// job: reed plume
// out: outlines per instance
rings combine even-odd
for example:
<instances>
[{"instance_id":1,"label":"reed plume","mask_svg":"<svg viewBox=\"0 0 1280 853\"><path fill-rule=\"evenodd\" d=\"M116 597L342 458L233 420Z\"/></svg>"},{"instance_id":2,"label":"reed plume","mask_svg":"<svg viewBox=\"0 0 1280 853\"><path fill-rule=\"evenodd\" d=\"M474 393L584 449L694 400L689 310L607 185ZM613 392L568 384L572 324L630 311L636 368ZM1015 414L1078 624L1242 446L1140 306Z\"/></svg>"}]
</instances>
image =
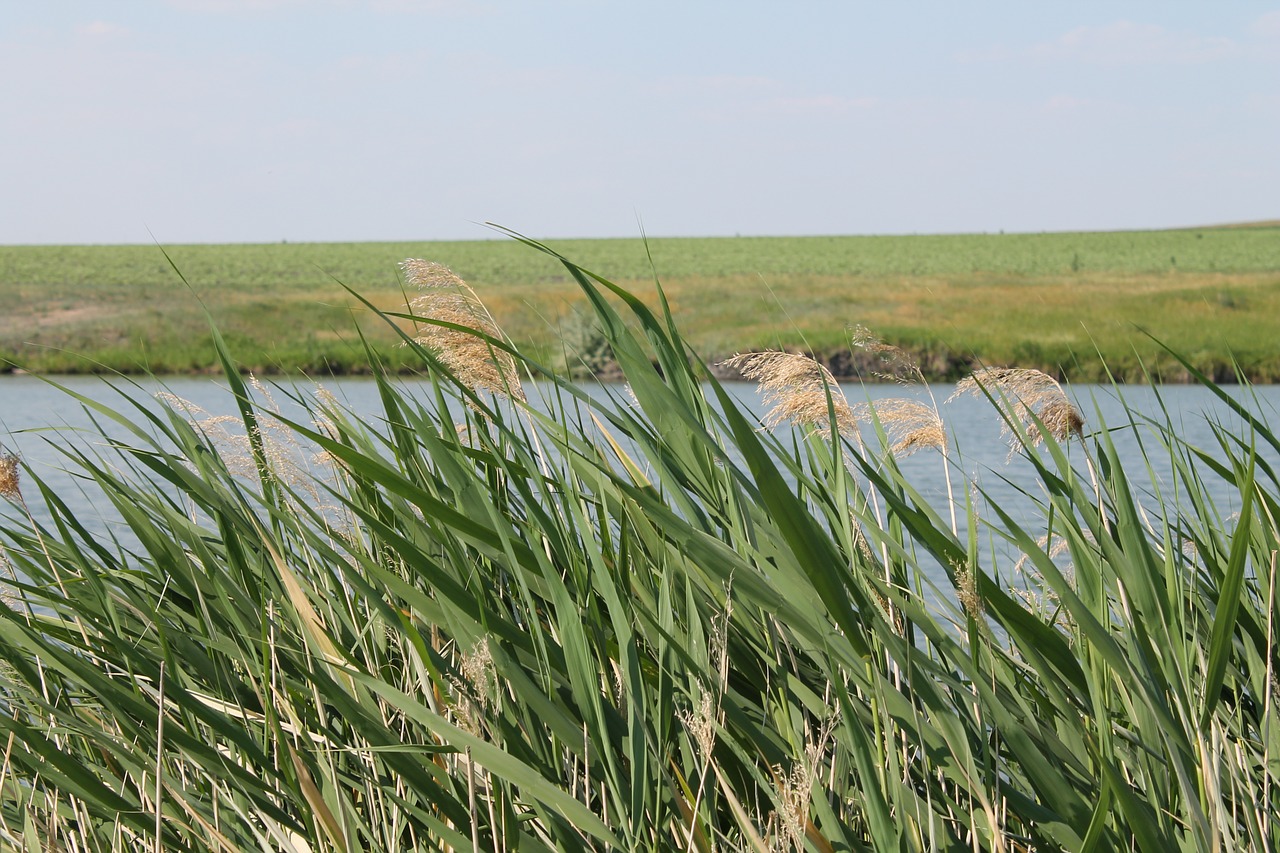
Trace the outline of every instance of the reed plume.
<instances>
[{"instance_id":1,"label":"reed plume","mask_svg":"<svg viewBox=\"0 0 1280 853\"><path fill-rule=\"evenodd\" d=\"M951 481L950 462L947 456L948 440L936 399L916 359L899 347L886 343L864 326L855 326L851 339L853 346L878 357L881 368L875 376L904 385L921 385L928 396L928 404L908 398L895 398L878 401L874 406L875 413L890 442L890 452L897 457L906 457L922 449L933 448L941 453L952 531L957 531L955 504ZM864 404L868 415L872 404Z\"/></svg>"},{"instance_id":2,"label":"reed plume","mask_svg":"<svg viewBox=\"0 0 1280 853\"><path fill-rule=\"evenodd\" d=\"M896 456L905 457L919 450L932 447L945 454L947 447L947 439L944 426L935 401L918 363L912 356L899 347L886 343L864 326L855 326L851 339L853 346L878 357L881 368L874 373L877 378L904 385L921 385L929 395L929 404L906 398L891 398L855 407L855 413L861 418L870 416L872 408L890 440L890 450Z\"/></svg>"},{"instance_id":3,"label":"reed plume","mask_svg":"<svg viewBox=\"0 0 1280 853\"><path fill-rule=\"evenodd\" d=\"M770 834L770 851L803 851L810 822L809 813L814 788L826 763L834 731L839 718L834 711L820 727L806 738L803 756L794 761L789 770L784 771L781 766L774 767L777 789L777 808L770 816L769 825L777 830Z\"/></svg>"},{"instance_id":4,"label":"reed plume","mask_svg":"<svg viewBox=\"0 0 1280 853\"><path fill-rule=\"evenodd\" d=\"M320 511L333 522L345 517L343 508L325 499L316 481L322 472L336 474L344 468L339 459L325 452L314 452L300 442L297 433L285 423L281 407L269 388L251 373L246 382L266 402L256 407L252 435L248 432L244 419L236 415L214 415L193 402L167 391L155 393L155 399L173 410L186 416L187 423L204 436L230 475L252 481L262 476L254 445L262 453L262 462L278 482L305 495L311 507ZM322 414L311 421L317 429L331 439L338 438L337 426L327 415ZM321 406L336 411L336 400L330 392L318 388L317 396Z\"/></svg>"},{"instance_id":5,"label":"reed plume","mask_svg":"<svg viewBox=\"0 0 1280 853\"><path fill-rule=\"evenodd\" d=\"M829 369L807 355L773 351L736 354L720 364L738 370L744 378L756 381L769 410L762 421L771 428L788 421L798 425L807 426L825 437L830 437L833 425L837 433L858 441L858 419Z\"/></svg>"},{"instance_id":6,"label":"reed plume","mask_svg":"<svg viewBox=\"0 0 1280 853\"><path fill-rule=\"evenodd\" d=\"M1069 552L1071 543L1064 537L1055 534L1038 537L1036 543L1039 548L1043 549L1050 559L1055 559ZM1030 563L1030 555L1025 553L1018 560L1014 567L1014 572L1021 575ZM1069 565L1063 569L1064 576L1073 584L1074 569ZM1095 543L1094 536L1087 530L1082 530L1081 534L1083 541L1090 543ZM1039 578L1038 572L1034 575Z\"/></svg>"},{"instance_id":7,"label":"reed plume","mask_svg":"<svg viewBox=\"0 0 1280 853\"><path fill-rule=\"evenodd\" d=\"M19 458L15 455L7 453L0 453L0 497L18 501L21 497L20 484Z\"/></svg>"},{"instance_id":8,"label":"reed plume","mask_svg":"<svg viewBox=\"0 0 1280 853\"><path fill-rule=\"evenodd\" d=\"M454 716L457 723L471 733L483 736L489 713L498 701L501 688L500 681L488 637L483 637L467 653L458 648L455 652L455 661L459 674L450 678L455 691Z\"/></svg>"},{"instance_id":9,"label":"reed plume","mask_svg":"<svg viewBox=\"0 0 1280 853\"><path fill-rule=\"evenodd\" d=\"M957 598L965 614L981 624L986 624L982 621L985 611L985 606L978 588L977 576L972 567L966 564L956 568L955 581Z\"/></svg>"},{"instance_id":10,"label":"reed plume","mask_svg":"<svg viewBox=\"0 0 1280 853\"><path fill-rule=\"evenodd\" d=\"M296 459L297 441L284 424L265 412L256 413L255 436L251 438L241 417L233 415L213 415L194 403L170 392L158 392L154 397L166 406L187 416L188 423L206 437L229 474L251 480L260 475L253 448L255 437L262 448L265 463L272 473L291 486L308 488L311 484L309 473ZM256 380L250 376L250 384L256 387Z\"/></svg>"},{"instance_id":11,"label":"reed plume","mask_svg":"<svg viewBox=\"0 0 1280 853\"><path fill-rule=\"evenodd\" d=\"M1014 565L1013 573L1022 579L1021 585L1009 584L1008 591L1032 612L1038 615L1053 627L1063 630L1069 630L1075 622L1068 607L1064 606L1060 596L1031 561L1031 553L1023 553ZM1071 542L1065 537L1057 534L1047 534L1037 538L1036 545L1055 563L1064 555L1070 555ZM1075 566L1068 561L1058 568L1070 588L1076 589ZM1083 542L1093 550L1097 548L1095 537L1088 529L1082 529L1078 531Z\"/></svg>"},{"instance_id":12,"label":"reed plume","mask_svg":"<svg viewBox=\"0 0 1280 853\"><path fill-rule=\"evenodd\" d=\"M1083 436L1084 418L1056 380L1039 370L1012 368L983 368L960 381L948 401L967 394L991 396L1007 417L1001 431L1009 437L1011 457L1023 444L1023 437L1032 447L1039 446L1046 434L1061 442L1066 442L1072 435ZM1036 420L1043 426L1043 432L1037 427Z\"/></svg>"},{"instance_id":13,"label":"reed plume","mask_svg":"<svg viewBox=\"0 0 1280 853\"><path fill-rule=\"evenodd\" d=\"M906 457L922 449L933 448L945 454L947 447L947 438L944 425L936 409L919 401L906 398L892 398L855 405L852 410L858 418L870 418L873 411L890 442L890 450L895 456Z\"/></svg>"},{"instance_id":14,"label":"reed plume","mask_svg":"<svg viewBox=\"0 0 1280 853\"><path fill-rule=\"evenodd\" d=\"M486 338L499 339L503 337L497 323L474 291L462 278L442 264L420 259L407 259L400 264L407 282L419 288L420 293L410 301L411 312L425 321L414 340L432 351L459 381L476 391L482 390L520 400L526 399L517 371L515 360L510 353L491 344Z\"/></svg>"},{"instance_id":15,"label":"reed plume","mask_svg":"<svg viewBox=\"0 0 1280 853\"><path fill-rule=\"evenodd\" d=\"M927 385L918 361L903 349L885 342L866 327L858 325L853 328L851 339L853 346L877 357L881 367L873 374L878 378L903 384L916 384Z\"/></svg>"}]
</instances>

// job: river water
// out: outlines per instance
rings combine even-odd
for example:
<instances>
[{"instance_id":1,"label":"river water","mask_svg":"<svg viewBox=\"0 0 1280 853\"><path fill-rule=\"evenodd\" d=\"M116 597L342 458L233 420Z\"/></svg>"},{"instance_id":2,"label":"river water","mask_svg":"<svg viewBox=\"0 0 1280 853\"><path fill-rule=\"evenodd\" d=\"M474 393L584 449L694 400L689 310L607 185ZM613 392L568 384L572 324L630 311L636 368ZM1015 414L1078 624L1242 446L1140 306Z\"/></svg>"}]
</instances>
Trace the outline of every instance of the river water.
<instances>
[{"instance_id":1,"label":"river water","mask_svg":"<svg viewBox=\"0 0 1280 853\"><path fill-rule=\"evenodd\" d=\"M55 377L49 382L33 376L0 376L0 446L19 455L34 474L56 491L81 521L94 530L115 524L100 499L73 472L65 450L76 447L102 451L104 443L96 421L112 435L125 435L125 428L92 411L77 395L104 403L118 412L136 412L130 399L155 410L155 395L165 391L193 403L211 415L235 414L235 402L223 383L211 378L181 377L108 381L89 377ZM1164 421L1163 406L1181 438L1212 452L1217 445L1210 424L1218 421L1242 436L1247 434L1239 419L1207 389L1196 386L1108 386L1078 385L1065 388L1086 416L1086 432L1106 424L1123 459L1133 461L1127 470L1139 489L1151 489L1149 475L1125 409ZM1030 503L1023 492L1040 493L1030 461L1020 457L1009 459L996 411L988 400L966 396L940 406L955 446L953 482L959 496L962 481L978 484L989 500L1012 512L1015 518L1030 517ZM902 470L920 493L940 508L947 502L944 468L937 453L925 450L901 461ZM376 386L371 379L349 378L325 381L324 387L349 409L375 422L380 408ZM1228 389L1265 422L1279 424L1280 385ZM908 395L927 401L925 390L888 385L845 387L851 403ZM730 382L725 386L742 406L760 416L764 411L754 385ZM1229 488L1212 482L1207 485L1224 518L1239 507ZM33 516L43 522L49 515L33 489L24 489ZM300 413L283 390L273 394L286 416ZM408 392L430 400L430 388L424 383L402 382ZM952 393L952 386L936 386L931 389L940 404ZM285 382L282 387L310 397L310 389ZM592 394L618 393L620 389L593 388ZM1153 460L1159 474L1162 462L1157 452ZM539 399L536 387L529 398Z\"/></svg>"}]
</instances>

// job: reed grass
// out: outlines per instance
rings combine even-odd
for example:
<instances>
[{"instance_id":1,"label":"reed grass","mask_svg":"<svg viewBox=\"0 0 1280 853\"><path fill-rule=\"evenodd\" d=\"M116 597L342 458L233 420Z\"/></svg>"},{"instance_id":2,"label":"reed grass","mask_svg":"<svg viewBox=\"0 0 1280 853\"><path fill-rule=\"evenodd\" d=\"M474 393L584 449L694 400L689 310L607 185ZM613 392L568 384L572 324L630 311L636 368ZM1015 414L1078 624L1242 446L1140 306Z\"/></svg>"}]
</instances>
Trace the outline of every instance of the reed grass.
<instances>
[{"instance_id":1,"label":"reed grass","mask_svg":"<svg viewBox=\"0 0 1280 853\"><path fill-rule=\"evenodd\" d=\"M632 391L599 399L554 374L539 406L462 368L446 351L461 333L482 363L544 369L493 329L429 314L388 318L413 357L433 383L424 397L400 386L370 350L383 411L357 416L323 393L292 392L307 415L289 419L213 335L240 423L215 423L173 401L158 411L123 384L117 405L79 399L105 427L93 446L66 445L66 464L98 489L120 520L105 533L80 520L34 472L24 471L21 496L48 509L45 523L15 506L0 526L15 606L0 609L0 839L20 849L375 850L1270 850L1280 842L1280 725L1275 624L1280 485L1264 454L1280 447L1267 421L1219 390L1248 430L1216 429L1217 447L1189 446L1169 422L1130 416L1142 454L1122 458L1099 414L1088 427L998 382L973 380L1002 412L1039 478L1035 521L1021 523L966 478L952 517L923 498L896 463L892 412L867 410L869 438L849 433L836 385L819 370L777 357L744 358L784 408L787 391L770 368L790 369L805 418L764 424L740 410L682 338L665 301L657 307L529 240L558 261L580 288ZM283 444L324 456L307 481L276 449ZM953 472L966 470L955 442L933 444ZM1213 502L1209 483L1230 486L1232 507ZM903 398L946 415L908 383Z\"/></svg>"}]
</instances>

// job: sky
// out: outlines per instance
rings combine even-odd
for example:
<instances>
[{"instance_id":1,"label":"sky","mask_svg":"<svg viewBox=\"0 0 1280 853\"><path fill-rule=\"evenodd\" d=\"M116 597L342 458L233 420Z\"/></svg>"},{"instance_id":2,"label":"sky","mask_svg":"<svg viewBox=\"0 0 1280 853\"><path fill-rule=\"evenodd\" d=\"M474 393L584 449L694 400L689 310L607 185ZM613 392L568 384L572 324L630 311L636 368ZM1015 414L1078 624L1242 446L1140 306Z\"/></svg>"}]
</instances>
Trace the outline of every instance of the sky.
<instances>
[{"instance_id":1,"label":"sky","mask_svg":"<svg viewBox=\"0 0 1280 853\"><path fill-rule=\"evenodd\" d=\"M1149 229L1280 218L1280 1L1055 2L656 0L527 0L519 2L452 0L0 0L0 244L183 243L488 239L487 221L541 238L942 233Z\"/></svg>"}]
</instances>

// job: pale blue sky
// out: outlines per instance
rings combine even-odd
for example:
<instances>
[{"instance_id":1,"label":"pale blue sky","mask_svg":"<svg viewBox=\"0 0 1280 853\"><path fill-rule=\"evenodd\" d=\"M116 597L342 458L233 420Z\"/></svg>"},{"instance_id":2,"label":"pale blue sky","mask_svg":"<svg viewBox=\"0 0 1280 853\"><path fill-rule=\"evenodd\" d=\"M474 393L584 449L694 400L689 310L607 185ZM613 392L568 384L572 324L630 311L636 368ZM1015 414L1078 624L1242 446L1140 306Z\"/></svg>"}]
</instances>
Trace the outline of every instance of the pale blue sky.
<instances>
[{"instance_id":1,"label":"pale blue sky","mask_svg":"<svg viewBox=\"0 0 1280 853\"><path fill-rule=\"evenodd\" d=\"M142 0L0 2L0 243L241 242L487 238L486 219L541 237L770 235L1160 228L1280 217L1280 2L1039 2L765 2L369 0Z\"/></svg>"}]
</instances>

